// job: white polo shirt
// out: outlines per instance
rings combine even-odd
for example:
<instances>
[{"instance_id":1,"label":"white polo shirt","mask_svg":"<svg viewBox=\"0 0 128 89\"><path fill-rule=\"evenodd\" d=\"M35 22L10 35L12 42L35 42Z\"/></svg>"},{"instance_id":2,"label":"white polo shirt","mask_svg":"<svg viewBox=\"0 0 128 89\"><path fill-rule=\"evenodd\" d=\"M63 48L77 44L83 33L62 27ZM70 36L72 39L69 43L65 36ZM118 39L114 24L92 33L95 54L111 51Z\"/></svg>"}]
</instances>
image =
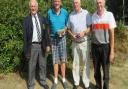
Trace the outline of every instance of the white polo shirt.
<instances>
[{"instance_id":1,"label":"white polo shirt","mask_svg":"<svg viewBox=\"0 0 128 89\"><path fill-rule=\"evenodd\" d=\"M116 23L113 15L111 12L105 10L102 16L100 17L98 16L97 11L92 15L92 42L98 44L105 44L109 43L109 30L111 30L115 28L116 27Z\"/></svg>"},{"instance_id":2,"label":"white polo shirt","mask_svg":"<svg viewBox=\"0 0 128 89\"><path fill-rule=\"evenodd\" d=\"M69 16L69 17L67 25L68 28L72 30L70 31L74 34L80 33L81 32L86 31L88 25L89 27L91 24L91 18L87 10L85 10L81 8L80 12L78 13L77 14L74 10ZM85 36L85 40L87 40L87 36Z\"/></svg>"}]
</instances>

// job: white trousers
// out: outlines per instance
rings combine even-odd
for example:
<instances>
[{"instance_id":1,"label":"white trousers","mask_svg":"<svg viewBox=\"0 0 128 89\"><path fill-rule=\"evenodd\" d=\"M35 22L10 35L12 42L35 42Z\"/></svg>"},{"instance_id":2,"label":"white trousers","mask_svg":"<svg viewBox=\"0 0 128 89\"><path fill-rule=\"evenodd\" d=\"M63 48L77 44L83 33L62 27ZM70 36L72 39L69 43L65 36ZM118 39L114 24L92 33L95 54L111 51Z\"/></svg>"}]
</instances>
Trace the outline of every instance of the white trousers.
<instances>
[{"instance_id":1,"label":"white trousers","mask_svg":"<svg viewBox=\"0 0 128 89\"><path fill-rule=\"evenodd\" d=\"M72 42L72 47L73 61L73 69L72 70L74 82L75 85L79 85L80 79L80 58L82 58L83 62L83 72L82 79L85 87L89 87L89 64L88 60L89 54L89 49L88 42L86 41L82 43L78 43Z\"/></svg>"}]
</instances>

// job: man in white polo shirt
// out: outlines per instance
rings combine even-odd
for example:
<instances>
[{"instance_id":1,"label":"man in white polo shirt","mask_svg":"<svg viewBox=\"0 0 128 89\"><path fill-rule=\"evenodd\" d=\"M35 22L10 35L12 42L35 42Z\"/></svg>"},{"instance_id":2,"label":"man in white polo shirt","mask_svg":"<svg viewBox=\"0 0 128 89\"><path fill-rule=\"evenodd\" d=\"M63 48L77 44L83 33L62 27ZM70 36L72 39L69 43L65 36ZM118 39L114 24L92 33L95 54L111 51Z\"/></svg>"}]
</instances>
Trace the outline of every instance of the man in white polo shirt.
<instances>
[{"instance_id":1,"label":"man in white polo shirt","mask_svg":"<svg viewBox=\"0 0 128 89\"><path fill-rule=\"evenodd\" d=\"M109 89L109 72L110 62L113 63L114 55L114 29L116 26L115 20L113 15L112 13L107 11L105 8L105 0L96 0L96 5L97 9L95 13L93 14L92 19L92 54L94 66L94 76L96 83L95 89L104 89ZM102 65L103 73L103 88L102 88L101 71L100 72L101 67Z\"/></svg>"},{"instance_id":2,"label":"man in white polo shirt","mask_svg":"<svg viewBox=\"0 0 128 89\"><path fill-rule=\"evenodd\" d=\"M89 32L91 23L91 19L89 15L88 11L81 8L81 0L73 0L74 11L70 14L67 26L68 27L68 31L72 38L72 47L73 61L73 65L72 74L73 72L74 85L73 89L77 89L79 85L80 79L80 58L82 58L84 67L83 68L83 74L82 78L84 85L85 89L88 89L89 87L89 68L88 57L89 51L88 44L87 39L88 41L87 33Z\"/></svg>"}]
</instances>

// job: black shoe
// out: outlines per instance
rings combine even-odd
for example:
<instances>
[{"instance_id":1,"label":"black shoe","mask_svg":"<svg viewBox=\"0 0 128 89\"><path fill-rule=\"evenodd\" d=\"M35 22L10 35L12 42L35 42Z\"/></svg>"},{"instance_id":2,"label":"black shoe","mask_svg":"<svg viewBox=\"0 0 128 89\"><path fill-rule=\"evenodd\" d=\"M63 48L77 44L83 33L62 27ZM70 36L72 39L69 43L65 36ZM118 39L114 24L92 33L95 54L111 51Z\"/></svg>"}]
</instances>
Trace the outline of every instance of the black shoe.
<instances>
[{"instance_id":1,"label":"black shoe","mask_svg":"<svg viewBox=\"0 0 128 89\"><path fill-rule=\"evenodd\" d=\"M64 89L67 89L68 87L67 83L65 82L63 82L63 85Z\"/></svg>"},{"instance_id":2,"label":"black shoe","mask_svg":"<svg viewBox=\"0 0 128 89\"><path fill-rule=\"evenodd\" d=\"M74 85L73 88L74 89L78 89L79 86L78 85Z\"/></svg>"},{"instance_id":3,"label":"black shoe","mask_svg":"<svg viewBox=\"0 0 128 89\"><path fill-rule=\"evenodd\" d=\"M85 88L83 89L92 89L89 87Z\"/></svg>"},{"instance_id":4,"label":"black shoe","mask_svg":"<svg viewBox=\"0 0 128 89\"><path fill-rule=\"evenodd\" d=\"M100 88L97 86L96 85L94 89L102 89Z\"/></svg>"},{"instance_id":5,"label":"black shoe","mask_svg":"<svg viewBox=\"0 0 128 89\"><path fill-rule=\"evenodd\" d=\"M42 86L44 87L42 88L46 89L49 89L48 85L47 84Z\"/></svg>"},{"instance_id":6,"label":"black shoe","mask_svg":"<svg viewBox=\"0 0 128 89\"><path fill-rule=\"evenodd\" d=\"M52 89L56 89L57 85L58 84L54 83L51 88Z\"/></svg>"}]
</instances>

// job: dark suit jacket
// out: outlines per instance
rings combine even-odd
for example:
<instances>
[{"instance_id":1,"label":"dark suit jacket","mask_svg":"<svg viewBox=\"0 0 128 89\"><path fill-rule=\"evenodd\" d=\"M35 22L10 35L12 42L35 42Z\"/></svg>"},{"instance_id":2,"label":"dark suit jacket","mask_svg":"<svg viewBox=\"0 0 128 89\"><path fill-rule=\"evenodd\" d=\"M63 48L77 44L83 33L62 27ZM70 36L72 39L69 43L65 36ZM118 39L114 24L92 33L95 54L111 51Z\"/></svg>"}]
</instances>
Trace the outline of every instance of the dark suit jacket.
<instances>
[{"instance_id":1,"label":"dark suit jacket","mask_svg":"<svg viewBox=\"0 0 128 89\"><path fill-rule=\"evenodd\" d=\"M24 51L25 57L30 58L31 52L32 39L33 35L33 27L32 18L31 14L26 17L25 18L23 22L24 36ZM50 38L48 34L48 29L47 31L46 26L47 22L46 19L38 14L40 24L41 28L41 33L42 39L41 44L43 56L45 56L46 51L46 47L49 46L50 46Z\"/></svg>"}]
</instances>

